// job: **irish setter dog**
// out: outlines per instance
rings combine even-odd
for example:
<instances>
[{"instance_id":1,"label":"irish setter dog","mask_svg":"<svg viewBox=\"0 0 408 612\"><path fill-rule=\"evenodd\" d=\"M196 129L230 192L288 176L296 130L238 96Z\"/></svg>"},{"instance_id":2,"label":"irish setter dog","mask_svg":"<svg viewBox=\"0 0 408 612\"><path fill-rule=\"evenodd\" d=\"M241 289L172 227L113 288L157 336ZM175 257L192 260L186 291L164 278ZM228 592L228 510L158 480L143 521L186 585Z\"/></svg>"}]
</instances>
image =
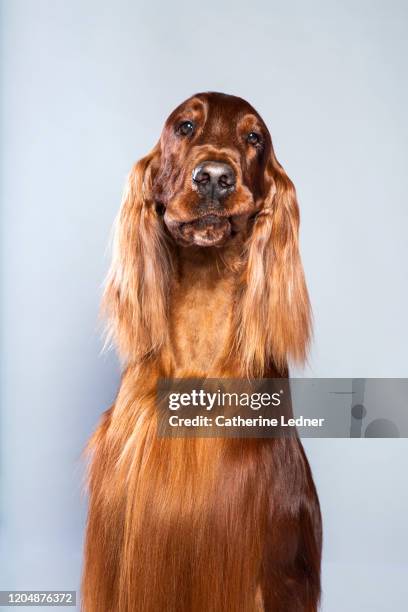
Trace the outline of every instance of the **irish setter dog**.
<instances>
[{"instance_id":1,"label":"irish setter dog","mask_svg":"<svg viewBox=\"0 0 408 612\"><path fill-rule=\"evenodd\" d=\"M116 402L104 415L90 442L89 506L82 591L85 612L316 612L320 593L321 525L319 504L307 459L299 438L169 438L157 436L156 389L158 378L288 378L288 362L305 360L312 318L298 246L299 215L295 188L275 156L269 131L258 113L244 99L219 93L200 93L178 106L166 121L160 140L148 155L135 164L130 174L116 226L112 262L103 299L111 336L125 365Z\"/></svg>"}]
</instances>

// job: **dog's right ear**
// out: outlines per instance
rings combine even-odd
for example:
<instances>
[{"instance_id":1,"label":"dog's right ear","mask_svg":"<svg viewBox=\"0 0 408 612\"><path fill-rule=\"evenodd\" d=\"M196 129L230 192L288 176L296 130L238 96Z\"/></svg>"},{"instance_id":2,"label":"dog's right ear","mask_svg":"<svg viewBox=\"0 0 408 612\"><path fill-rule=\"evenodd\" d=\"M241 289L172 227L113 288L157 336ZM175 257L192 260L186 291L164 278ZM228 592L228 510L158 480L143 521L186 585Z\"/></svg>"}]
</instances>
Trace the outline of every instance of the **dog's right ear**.
<instances>
[{"instance_id":1,"label":"dog's right ear","mask_svg":"<svg viewBox=\"0 0 408 612\"><path fill-rule=\"evenodd\" d=\"M160 145L158 144L150 153L135 164L128 177L120 211L114 226L113 249L112 263L107 277L103 300L103 312L108 318L107 343L115 344L122 359L128 363L137 363L155 353L162 345L166 337L167 301L170 260L161 218L157 214L151 192L153 176L160 162Z\"/></svg>"}]
</instances>

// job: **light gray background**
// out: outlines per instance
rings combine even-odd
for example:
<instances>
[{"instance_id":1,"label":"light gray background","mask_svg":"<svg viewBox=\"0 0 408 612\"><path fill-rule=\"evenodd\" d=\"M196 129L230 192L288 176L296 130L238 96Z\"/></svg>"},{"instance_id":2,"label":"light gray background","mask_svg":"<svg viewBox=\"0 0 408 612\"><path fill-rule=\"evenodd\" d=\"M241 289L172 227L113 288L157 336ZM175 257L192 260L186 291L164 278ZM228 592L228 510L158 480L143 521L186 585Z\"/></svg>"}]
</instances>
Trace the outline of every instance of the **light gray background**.
<instances>
[{"instance_id":1,"label":"light gray background","mask_svg":"<svg viewBox=\"0 0 408 612\"><path fill-rule=\"evenodd\" d=\"M2 319L2 420L1 589L75 589L79 582L85 502L80 495L81 466L80 453L99 416L114 398L118 383L118 366L114 355L102 356L97 310L108 259L106 248L125 177L132 163L154 146L166 115L189 94L208 89L238 94L253 103L270 127L278 156L297 186L302 211L302 253L315 314L315 342L306 376L407 377L407 161L407 2L394 0L302 1L119 2L48 0L11 0L2 4ZM324 525L323 612L403 612L408 598L407 531L408 499L407 488L408 440L308 440L306 445L320 494Z\"/></svg>"}]
</instances>

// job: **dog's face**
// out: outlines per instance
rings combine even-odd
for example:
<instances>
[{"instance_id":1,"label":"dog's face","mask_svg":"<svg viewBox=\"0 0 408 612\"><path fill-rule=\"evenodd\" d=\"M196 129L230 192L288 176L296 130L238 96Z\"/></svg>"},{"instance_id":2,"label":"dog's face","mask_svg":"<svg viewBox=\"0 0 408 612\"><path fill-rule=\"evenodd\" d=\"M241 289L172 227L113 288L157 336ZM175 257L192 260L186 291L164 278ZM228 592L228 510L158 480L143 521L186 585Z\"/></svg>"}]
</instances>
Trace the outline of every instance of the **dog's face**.
<instances>
[{"instance_id":1,"label":"dog's face","mask_svg":"<svg viewBox=\"0 0 408 612\"><path fill-rule=\"evenodd\" d=\"M160 140L161 153L159 165L155 172L152 185L153 196L158 214L163 215L164 223L176 242L182 245L195 245L203 247L223 245L247 225L247 221L257 213L271 185L271 179L266 171L267 160L270 156L272 147L269 133L259 114L242 98L218 93L197 94L183 103L174 110L166 121Z\"/></svg>"}]
</instances>

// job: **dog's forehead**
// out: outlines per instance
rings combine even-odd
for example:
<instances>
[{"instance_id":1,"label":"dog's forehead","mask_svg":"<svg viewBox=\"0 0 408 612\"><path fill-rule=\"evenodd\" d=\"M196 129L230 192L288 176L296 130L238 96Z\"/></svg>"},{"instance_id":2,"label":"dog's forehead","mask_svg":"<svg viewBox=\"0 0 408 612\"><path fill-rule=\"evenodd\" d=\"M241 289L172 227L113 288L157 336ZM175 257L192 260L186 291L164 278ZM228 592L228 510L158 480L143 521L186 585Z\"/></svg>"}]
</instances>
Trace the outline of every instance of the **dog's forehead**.
<instances>
[{"instance_id":1,"label":"dog's forehead","mask_svg":"<svg viewBox=\"0 0 408 612\"><path fill-rule=\"evenodd\" d=\"M181 119L190 120L202 119L207 123L211 123L216 128L229 123L236 123L241 118L245 116L254 116L262 126L266 127L258 112L245 100L237 96L216 92L205 92L196 94L187 99L174 109L166 121L165 126L169 125L175 120Z\"/></svg>"}]
</instances>

